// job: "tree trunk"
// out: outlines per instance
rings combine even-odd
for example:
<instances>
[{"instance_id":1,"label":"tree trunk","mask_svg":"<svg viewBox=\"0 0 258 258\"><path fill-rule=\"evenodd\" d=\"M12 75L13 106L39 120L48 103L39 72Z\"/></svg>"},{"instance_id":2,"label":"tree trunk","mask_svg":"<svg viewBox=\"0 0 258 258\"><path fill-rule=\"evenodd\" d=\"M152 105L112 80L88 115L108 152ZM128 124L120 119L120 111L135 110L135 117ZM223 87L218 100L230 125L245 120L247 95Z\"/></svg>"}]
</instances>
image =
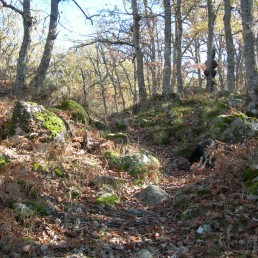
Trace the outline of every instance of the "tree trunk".
<instances>
[{"instance_id":1,"label":"tree trunk","mask_svg":"<svg viewBox=\"0 0 258 258\"><path fill-rule=\"evenodd\" d=\"M58 7L60 0L51 0L51 10L49 28L48 35L46 41L44 50L42 58L35 78L34 81L35 87L36 87L38 92L39 92L43 91L44 81L46 77L47 71L48 70L52 54L55 38L56 40L57 34L57 29L59 13Z\"/></svg>"},{"instance_id":2,"label":"tree trunk","mask_svg":"<svg viewBox=\"0 0 258 258\"><path fill-rule=\"evenodd\" d=\"M201 61L199 60L201 59L200 56L200 43L198 38L195 38L194 40L195 54L196 64L199 65ZM202 89L202 81L201 70L198 66L197 70L198 80L198 85L199 89Z\"/></svg>"},{"instance_id":3,"label":"tree trunk","mask_svg":"<svg viewBox=\"0 0 258 258\"><path fill-rule=\"evenodd\" d=\"M215 12L213 2L212 0L207 0L208 12L208 34L207 53L207 66L208 72L206 88L207 92L212 92L214 91L215 81L212 75L213 75L212 62L214 58L214 32L215 16Z\"/></svg>"},{"instance_id":4,"label":"tree trunk","mask_svg":"<svg viewBox=\"0 0 258 258\"><path fill-rule=\"evenodd\" d=\"M28 51L30 47L31 39L32 18L31 16L30 9L30 0L24 0L23 3L23 26L24 30L23 39L20 51L18 60L17 65L16 79L14 87L14 93L17 98L17 99L21 99L23 96L25 87L26 75L27 63L28 55Z\"/></svg>"},{"instance_id":5,"label":"tree trunk","mask_svg":"<svg viewBox=\"0 0 258 258\"><path fill-rule=\"evenodd\" d=\"M145 83L144 78L143 59L143 55L140 46L140 26L139 22L140 20L140 16L138 13L137 1L135 0L133 0L131 1L133 13L133 38L135 51L135 55L137 62L137 78L139 93L139 97L140 101L142 101L146 100L147 97Z\"/></svg>"},{"instance_id":6,"label":"tree trunk","mask_svg":"<svg viewBox=\"0 0 258 258\"><path fill-rule=\"evenodd\" d=\"M182 96L183 94L183 89L182 70L182 36L183 32L182 23L182 11L181 13L182 7L182 2L181 0L177 0L176 13L176 28L177 26L175 43L176 51L176 66L177 82L177 86L179 95Z\"/></svg>"},{"instance_id":7,"label":"tree trunk","mask_svg":"<svg viewBox=\"0 0 258 258\"><path fill-rule=\"evenodd\" d=\"M171 94L170 78L171 76L171 5L170 0L163 0L165 15L165 31L164 29L165 37L164 57L164 61L163 80L163 93L165 96Z\"/></svg>"},{"instance_id":8,"label":"tree trunk","mask_svg":"<svg viewBox=\"0 0 258 258\"><path fill-rule=\"evenodd\" d=\"M151 91L150 91L154 97L157 93L157 76L156 59L156 55L155 36L156 23L155 19L157 18L147 18L146 21L146 23L148 27L148 32L150 39L149 49L150 53L150 58L151 64L149 67L151 74ZM146 16L150 15L153 16L153 15L152 11L149 11L148 2L147 0L143 0L145 11Z\"/></svg>"},{"instance_id":9,"label":"tree trunk","mask_svg":"<svg viewBox=\"0 0 258 258\"><path fill-rule=\"evenodd\" d=\"M117 70L116 60L113 60L114 71L116 78L117 83L119 92L122 102L123 112L126 108L125 99L124 99L122 87L121 83Z\"/></svg>"},{"instance_id":10,"label":"tree trunk","mask_svg":"<svg viewBox=\"0 0 258 258\"><path fill-rule=\"evenodd\" d=\"M225 36L226 40L227 62L228 67L227 68L227 84L229 92L235 93L236 89L235 82L236 82L235 73L235 49L233 41L231 26L231 4L230 0L224 0L225 12L223 20L224 20Z\"/></svg>"},{"instance_id":11,"label":"tree trunk","mask_svg":"<svg viewBox=\"0 0 258 258\"><path fill-rule=\"evenodd\" d=\"M5 0L0 0L4 8L5 7L11 9L22 16L23 20L23 25L24 31L22 44L19 53L18 62L17 60L16 76L16 80L14 86L14 93L17 98L17 99L21 99L23 97L25 85L26 75L27 63L28 55L28 51L30 47L31 40L31 36L32 20L30 6L30 0L23 0L23 10L21 10L17 8L13 5L11 4L7 4Z\"/></svg>"},{"instance_id":12,"label":"tree trunk","mask_svg":"<svg viewBox=\"0 0 258 258\"><path fill-rule=\"evenodd\" d=\"M88 98L87 83L86 76L84 70L80 67L81 74L83 83L83 87L84 99L83 103L84 107L88 108L89 107L88 102Z\"/></svg>"},{"instance_id":13,"label":"tree trunk","mask_svg":"<svg viewBox=\"0 0 258 258\"><path fill-rule=\"evenodd\" d=\"M217 59L219 64L223 64L223 47L225 44L223 36L218 36L218 39L216 41L217 57L218 55ZM219 80L218 89L222 92L226 91L225 90L224 75L224 70L222 66L223 65L218 65L217 69L218 79ZM222 34L221 30L219 33L220 34Z\"/></svg>"},{"instance_id":14,"label":"tree trunk","mask_svg":"<svg viewBox=\"0 0 258 258\"><path fill-rule=\"evenodd\" d=\"M252 115L258 116L258 69L256 61L255 45L256 41L255 36L255 23L253 15L254 4L254 0L241 0L242 21L243 33L244 45L244 49L245 67L246 71L247 93L247 104L249 113Z\"/></svg>"},{"instance_id":15,"label":"tree trunk","mask_svg":"<svg viewBox=\"0 0 258 258\"><path fill-rule=\"evenodd\" d=\"M129 74L127 70L124 66L122 62L120 64L121 68L122 68L127 80L128 84L129 84L130 92L132 95L133 103L131 104L135 104L136 101L134 101L135 97L137 93L135 91L135 89L134 89L130 79Z\"/></svg>"},{"instance_id":16,"label":"tree trunk","mask_svg":"<svg viewBox=\"0 0 258 258\"><path fill-rule=\"evenodd\" d=\"M176 63L177 57L176 44L175 46L176 42L172 34L173 50L173 56L172 69L172 73L171 84L172 92L177 92L177 88L176 71ZM177 27L175 22L175 34L177 34Z\"/></svg>"}]
</instances>

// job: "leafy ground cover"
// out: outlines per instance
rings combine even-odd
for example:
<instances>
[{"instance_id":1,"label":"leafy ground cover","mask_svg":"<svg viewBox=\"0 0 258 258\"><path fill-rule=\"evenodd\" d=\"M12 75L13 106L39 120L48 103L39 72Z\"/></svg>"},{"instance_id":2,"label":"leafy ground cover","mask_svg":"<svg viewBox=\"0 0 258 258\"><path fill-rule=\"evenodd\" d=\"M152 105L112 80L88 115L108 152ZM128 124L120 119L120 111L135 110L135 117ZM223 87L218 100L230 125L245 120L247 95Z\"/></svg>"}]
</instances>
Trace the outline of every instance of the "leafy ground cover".
<instances>
[{"instance_id":1,"label":"leafy ground cover","mask_svg":"<svg viewBox=\"0 0 258 258\"><path fill-rule=\"evenodd\" d=\"M103 133L95 128L84 124L74 124L66 142L40 142L36 138L30 139L20 136L8 137L8 124L14 104L10 102L1 102L0 107L1 135L0 153L8 158L8 162L0 166L0 257L132 257L140 250L147 249L155 257L256 257L258 252L257 242L258 230L258 218L257 199L246 191L245 172L247 167L258 162L257 154L258 144L255 138L245 139L240 143L219 142L216 151L216 160L214 168L207 168L202 170L197 167L190 168L186 157L196 142L207 134L211 121L221 114L230 114L233 108L228 105L225 99L217 100L191 96L182 101L173 99L149 101L143 106L135 107L129 112L114 115L109 119L113 131L120 120L127 121L125 131L129 139L129 152L150 153L161 161L161 172L158 177L142 178L110 167L103 153L103 146L113 148L110 142L102 137ZM169 194L169 198L157 206L148 206L136 198L136 194L148 185L155 183ZM111 177L116 180L115 187L107 189L90 184L93 179L103 175ZM159 134L163 140L151 136L162 130L166 133ZM87 144L83 141L87 133ZM60 115L66 118L65 112Z\"/></svg>"}]
</instances>

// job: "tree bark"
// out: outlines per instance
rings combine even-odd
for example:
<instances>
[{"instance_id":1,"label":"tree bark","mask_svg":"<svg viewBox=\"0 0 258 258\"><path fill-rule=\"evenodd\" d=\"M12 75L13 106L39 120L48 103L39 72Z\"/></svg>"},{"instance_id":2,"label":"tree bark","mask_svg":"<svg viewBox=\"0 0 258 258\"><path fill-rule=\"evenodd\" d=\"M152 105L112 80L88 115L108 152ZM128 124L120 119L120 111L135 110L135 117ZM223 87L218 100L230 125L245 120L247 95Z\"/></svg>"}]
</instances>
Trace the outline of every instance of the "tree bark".
<instances>
[{"instance_id":1,"label":"tree bark","mask_svg":"<svg viewBox=\"0 0 258 258\"><path fill-rule=\"evenodd\" d=\"M132 0L131 2L133 13L133 39L134 43L135 55L137 62L137 78L139 93L139 97L140 101L144 101L147 97L145 83L144 78L143 59L143 55L140 46L140 26L139 22L140 20L140 16L138 12L137 2L136 0Z\"/></svg>"},{"instance_id":2,"label":"tree bark","mask_svg":"<svg viewBox=\"0 0 258 258\"><path fill-rule=\"evenodd\" d=\"M229 92L235 93L236 89L236 85L235 68L235 49L234 45L233 40L231 25L231 1L229 0L224 0L225 12L223 20L224 20L225 36L226 40L227 64L227 84Z\"/></svg>"},{"instance_id":3,"label":"tree bark","mask_svg":"<svg viewBox=\"0 0 258 258\"><path fill-rule=\"evenodd\" d=\"M212 68L212 62L214 54L214 32L215 16L215 12L213 2L212 0L207 0L208 14L208 33L207 52L207 66L208 72L206 88L207 92L212 92L214 91L215 81L212 76L213 69Z\"/></svg>"},{"instance_id":4,"label":"tree bark","mask_svg":"<svg viewBox=\"0 0 258 258\"><path fill-rule=\"evenodd\" d=\"M163 0L164 9L165 13L165 31L164 29L165 37L164 57L164 61L163 80L163 93L165 96L171 94L172 91L171 90L170 80L171 76L171 33L171 5L170 0Z\"/></svg>"},{"instance_id":5,"label":"tree bark","mask_svg":"<svg viewBox=\"0 0 258 258\"><path fill-rule=\"evenodd\" d=\"M151 64L149 67L151 74L151 88L152 96L155 96L157 93L157 84L158 86L157 79L157 73L156 58L156 54L155 35L156 25L155 18L151 17L153 18L148 18L146 19L146 23L148 27L148 32L150 39L149 49L150 53L150 58ZM145 8L145 12L146 16L153 16L153 14L151 10L148 6L148 2L147 0L143 0L143 3ZM150 10L150 11L148 10L149 8Z\"/></svg>"},{"instance_id":6,"label":"tree bark","mask_svg":"<svg viewBox=\"0 0 258 258\"><path fill-rule=\"evenodd\" d=\"M23 3L23 26L24 30L23 39L20 51L18 60L17 65L16 79L14 87L14 93L17 98L17 99L21 99L23 97L24 93L26 77L27 62L28 56L28 51L30 47L31 39L32 19L30 11L30 0L24 0Z\"/></svg>"},{"instance_id":7,"label":"tree bark","mask_svg":"<svg viewBox=\"0 0 258 258\"><path fill-rule=\"evenodd\" d=\"M255 32L255 23L253 15L254 5L254 0L241 0L242 25L243 29L244 49L245 67L246 71L247 93L247 104L249 113L252 115L258 116L258 69L256 60L255 43L256 45Z\"/></svg>"},{"instance_id":8,"label":"tree bark","mask_svg":"<svg viewBox=\"0 0 258 258\"><path fill-rule=\"evenodd\" d=\"M194 42L195 54L196 64L199 65L200 63L200 58L201 60L200 53L200 42L198 38L195 38L193 42ZM198 85L199 89L202 89L202 81L201 70L198 66L197 70L198 80Z\"/></svg>"},{"instance_id":9,"label":"tree bark","mask_svg":"<svg viewBox=\"0 0 258 258\"><path fill-rule=\"evenodd\" d=\"M42 58L39 66L37 72L36 76L34 80L34 84L39 94L42 90L43 92L44 82L49 66L52 55L55 40L57 36L57 27L58 23L59 13L58 7L60 0L51 0L51 10L49 28L48 35L46 41L44 50Z\"/></svg>"},{"instance_id":10,"label":"tree bark","mask_svg":"<svg viewBox=\"0 0 258 258\"><path fill-rule=\"evenodd\" d=\"M183 89L182 70L182 36L183 32L182 23L182 2L181 0L177 0L176 13L176 29L177 27L176 34L175 44L176 50L176 68L177 86L179 95L182 96L183 94Z\"/></svg>"}]
</instances>

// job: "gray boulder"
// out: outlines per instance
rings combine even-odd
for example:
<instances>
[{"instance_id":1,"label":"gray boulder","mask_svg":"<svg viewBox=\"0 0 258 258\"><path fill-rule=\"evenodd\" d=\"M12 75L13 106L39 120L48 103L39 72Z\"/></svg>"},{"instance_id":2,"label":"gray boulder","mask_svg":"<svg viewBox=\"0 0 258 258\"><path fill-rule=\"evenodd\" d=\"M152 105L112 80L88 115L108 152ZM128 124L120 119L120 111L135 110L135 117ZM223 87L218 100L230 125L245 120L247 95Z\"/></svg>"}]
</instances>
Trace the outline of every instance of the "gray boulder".
<instances>
[{"instance_id":1,"label":"gray boulder","mask_svg":"<svg viewBox=\"0 0 258 258\"><path fill-rule=\"evenodd\" d=\"M153 185L150 185L138 193L136 195L137 198L144 204L148 205L153 206L157 205L166 200L169 196L164 190L157 186Z\"/></svg>"},{"instance_id":2,"label":"gray boulder","mask_svg":"<svg viewBox=\"0 0 258 258\"><path fill-rule=\"evenodd\" d=\"M113 176L105 175L100 175L102 176L97 176L92 180L91 180L89 184L92 186L95 186L99 188L106 188L117 189L118 187L117 180L112 177Z\"/></svg>"}]
</instances>

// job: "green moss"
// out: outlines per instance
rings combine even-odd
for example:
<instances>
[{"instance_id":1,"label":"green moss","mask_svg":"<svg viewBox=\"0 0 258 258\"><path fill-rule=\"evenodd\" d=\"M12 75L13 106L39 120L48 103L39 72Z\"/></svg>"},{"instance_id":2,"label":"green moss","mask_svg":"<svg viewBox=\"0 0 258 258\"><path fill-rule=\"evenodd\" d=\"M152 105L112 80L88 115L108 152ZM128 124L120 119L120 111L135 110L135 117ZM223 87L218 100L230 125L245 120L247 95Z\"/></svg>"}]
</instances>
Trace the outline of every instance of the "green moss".
<instances>
[{"instance_id":1,"label":"green moss","mask_svg":"<svg viewBox=\"0 0 258 258\"><path fill-rule=\"evenodd\" d=\"M0 154L0 168L4 167L10 160L6 155L2 154Z\"/></svg>"},{"instance_id":2,"label":"green moss","mask_svg":"<svg viewBox=\"0 0 258 258\"><path fill-rule=\"evenodd\" d=\"M128 144L128 136L126 134L119 132L121 133L110 133L105 135L104 138L110 140L114 141L115 143L120 144L118 143Z\"/></svg>"},{"instance_id":3,"label":"green moss","mask_svg":"<svg viewBox=\"0 0 258 258\"><path fill-rule=\"evenodd\" d=\"M23 241L27 244L32 244L30 245L36 244L36 241L33 239L27 236L23 236L25 237L22 237L22 241Z\"/></svg>"},{"instance_id":4,"label":"green moss","mask_svg":"<svg viewBox=\"0 0 258 258\"><path fill-rule=\"evenodd\" d=\"M108 161L110 166L119 171L126 171L130 173L130 174L134 176L142 175L148 175L148 173L154 172L159 170L160 164L158 160L154 157L150 155L147 154L135 153L128 155L122 156L118 156L116 153L112 152L106 152L104 155Z\"/></svg>"},{"instance_id":5,"label":"green moss","mask_svg":"<svg viewBox=\"0 0 258 258\"><path fill-rule=\"evenodd\" d=\"M80 195L79 191L77 190L72 190L71 193L71 198L74 199L78 198Z\"/></svg>"},{"instance_id":6,"label":"green moss","mask_svg":"<svg viewBox=\"0 0 258 258\"><path fill-rule=\"evenodd\" d=\"M115 204L119 199L119 197L117 195L113 194L111 195L102 195L97 198L97 203L99 203L103 204L107 206L111 206L115 205Z\"/></svg>"},{"instance_id":7,"label":"green moss","mask_svg":"<svg viewBox=\"0 0 258 258\"><path fill-rule=\"evenodd\" d=\"M207 119L212 120L219 116L222 112L224 109L223 107L222 109L220 105L219 105L217 106L216 106L212 108L208 111L206 115Z\"/></svg>"},{"instance_id":8,"label":"green moss","mask_svg":"<svg viewBox=\"0 0 258 258\"><path fill-rule=\"evenodd\" d=\"M54 168L52 172L53 172L53 174L59 177L64 177L64 173L62 169L58 167L59 168Z\"/></svg>"},{"instance_id":9,"label":"green moss","mask_svg":"<svg viewBox=\"0 0 258 258\"><path fill-rule=\"evenodd\" d=\"M48 170L48 168L40 163L36 162L32 164L32 171L35 172L42 172L46 173Z\"/></svg>"},{"instance_id":10,"label":"green moss","mask_svg":"<svg viewBox=\"0 0 258 258\"><path fill-rule=\"evenodd\" d=\"M243 181L245 182L249 182L253 180L254 178L258 177L258 168L255 168L249 167L245 169L243 175Z\"/></svg>"},{"instance_id":11,"label":"green moss","mask_svg":"<svg viewBox=\"0 0 258 258\"><path fill-rule=\"evenodd\" d=\"M76 102L72 100L66 100L61 103L60 109L64 110L68 110L72 112L72 117L74 121L79 122L85 123L88 124L89 122L89 116L82 106Z\"/></svg>"},{"instance_id":12,"label":"green moss","mask_svg":"<svg viewBox=\"0 0 258 258\"><path fill-rule=\"evenodd\" d=\"M246 184L245 188L247 193L253 195L258 195L258 181L253 181L255 182L250 182Z\"/></svg>"},{"instance_id":13,"label":"green moss","mask_svg":"<svg viewBox=\"0 0 258 258\"><path fill-rule=\"evenodd\" d=\"M51 134L51 138L54 138L58 134L64 132L66 129L65 125L61 118L58 117L58 116L51 112L47 110L45 110L41 112L35 112L34 115L36 119L42 122L42 126L48 130Z\"/></svg>"},{"instance_id":14,"label":"green moss","mask_svg":"<svg viewBox=\"0 0 258 258\"><path fill-rule=\"evenodd\" d=\"M49 215L49 209L43 204L33 201L24 201L21 203L14 203L11 208L13 209L16 215L17 216L21 218L19 219L25 219L23 218L30 217L36 215L40 215L45 216Z\"/></svg>"}]
</instances>

